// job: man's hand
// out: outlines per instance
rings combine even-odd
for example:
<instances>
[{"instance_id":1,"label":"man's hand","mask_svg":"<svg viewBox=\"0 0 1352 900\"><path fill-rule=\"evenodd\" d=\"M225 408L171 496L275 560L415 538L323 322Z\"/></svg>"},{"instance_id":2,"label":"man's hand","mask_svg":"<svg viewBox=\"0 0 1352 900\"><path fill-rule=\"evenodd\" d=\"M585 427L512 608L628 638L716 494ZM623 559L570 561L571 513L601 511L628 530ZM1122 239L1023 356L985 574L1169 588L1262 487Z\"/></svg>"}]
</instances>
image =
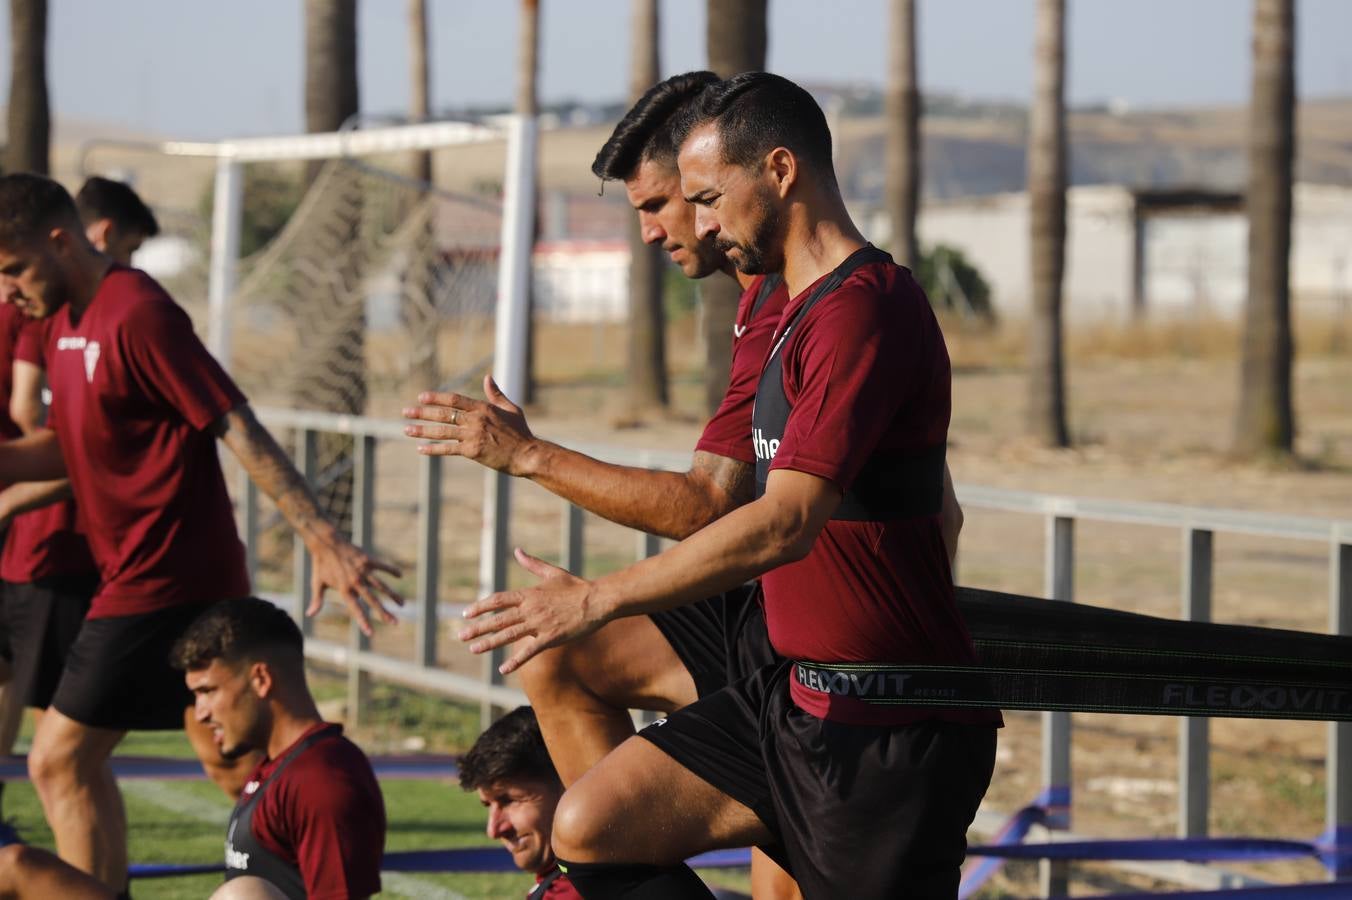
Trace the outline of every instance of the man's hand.
<instances>
[{"instance_id":1,"label":"man's hand","mask_svg":"<svg viewBox=\"0 0 1352 900\"><path fill-rule=\"evenodd\" d=\"M312 595L306 614L314 617L323 607L325 589L333 588L349 607L351 616L366 635L373 634L368 612L374 609L385 623L392 624L397 620L384 601L402 605L403 598L376 573L383 572L397 577L401 572L392 565L372 557L334 531L322 537L307 541L313 564L311 584Z\"/></svg>"},{"instance_id":2,"label":"man's hand","mask_svg":"<svg viewBox=\"0 0 1352 900\"><path fill-rule=\"evenodd\" d=\"M485 402L459 394L431 392L420 393L418 400L421 406L404 408L405 418L436 424L407 425L404 432L411 437L445 442L418 446L419 453L437 456L463 456L490 468L515 476L529 476L529 456L535 440L521 409L505 396L490 376L484 376Z\"/></svg>"},{"instance_id":3,"label":"man's hand","mask_svg":"<svg viewBox=\"0 0 1352 900\"><path fill-rule=\"evenodd\" d=\"M459 636L462 641L474 641L468 649L477 654L521 640L516 652L499 668L502 674L510 674L542 650L582 637L600 628L606 620L592 599L591 583L530 555L517 547L514 556L520 565L541 580L534 588L496 593L478 601L464 611L465 619L477 619L461 630Z\"/></svg>"}]
</instances>

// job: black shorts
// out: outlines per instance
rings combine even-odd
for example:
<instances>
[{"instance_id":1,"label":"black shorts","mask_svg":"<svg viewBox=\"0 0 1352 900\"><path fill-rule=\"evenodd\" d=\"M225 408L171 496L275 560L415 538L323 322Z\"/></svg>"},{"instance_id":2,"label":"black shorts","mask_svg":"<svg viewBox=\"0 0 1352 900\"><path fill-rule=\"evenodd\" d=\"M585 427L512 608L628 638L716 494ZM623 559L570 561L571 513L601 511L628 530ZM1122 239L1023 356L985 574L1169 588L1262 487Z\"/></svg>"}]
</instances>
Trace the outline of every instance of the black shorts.
<instances>
[{"instance_id":1,"label":"black shorts","mask_svg":"<svg viewBox=\"0 0 1352 900\"><path fill-rule=\"evenodd\" d=\"M956 898L967 832L991 779L995 754L995 727L931 721L899 726L859 726L823 721L795 707L788 694L790 663L786 661L766 667L642 730L641 735L709 784L753 810L775 836L778 843L762 848L796 878L806 898Z\"/></svg>"},{"instance_id":2,"label":"black shorts","mask_svg":"<svg viewBox=\"0 0 1352 900\"><path fill-rule=\"evenodd\" d=\"M169 654L176 640L207 606L194 604L135 615L87 619L70 650L66 666L50 705L64 715L86 726L114 730L175 730L183 728L185 709L194 702L182 674L169 664Z\"/></svg>"},{"instance_id":3,"label":"black shorts","mask_svg":"<svg viewBox=\"0 0 1352 900\"><path fill-rule=\"evenodd\" d=\"M26 583L7 583L3 585L3 609L0 617L12 639L12 685L26 706L45 709L49 705L65 666L70 649L80 630L99 582L96 573L84 576L65 576L46 578Z\"/></svg>"},{"instance_id":4,"label":"black shorts","mask_svg":"<svg viewBox=\"0 0 1352 900\"><path fill-rule=\"evenodd\" d=\"M779 659L770 644L762 607L759 582L754 582L699 602L652 614L650 618L672 647L694 680L698 696L702 698Z\"/></svg>"}]
</instances>

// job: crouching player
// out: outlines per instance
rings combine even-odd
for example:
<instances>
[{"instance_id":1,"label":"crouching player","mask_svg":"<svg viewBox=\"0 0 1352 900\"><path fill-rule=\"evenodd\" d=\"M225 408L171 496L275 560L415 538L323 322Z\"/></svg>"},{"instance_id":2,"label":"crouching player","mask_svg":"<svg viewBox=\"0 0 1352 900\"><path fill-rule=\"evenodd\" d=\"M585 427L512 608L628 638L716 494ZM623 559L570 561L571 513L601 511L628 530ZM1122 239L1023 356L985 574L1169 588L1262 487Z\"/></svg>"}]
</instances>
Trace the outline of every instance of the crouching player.
<instances>
[{"instance_id":1,"label":"crouching player","mask_svg":"<svg viewBox=\"0 0 1352 900\"><path fill-rule=\"evenodd\" d=\"M342 726L322 721L305 680L302 635L290 616L267 601L250 598L223 601L208 608L188 629L174 646L171 662L182 671L194 696L196 720L211 728L217 743L226 758L261 749L266 755L250 777L230 819L225 842L226 881L211 900L334 898L366 898L379 892L386 823L382 796L371 767L361 750L342 736ZM118 896L96 880L45 851L22 845L0 848L0 900L56 897L105 900Z\"/></svg>"}]
</instances>

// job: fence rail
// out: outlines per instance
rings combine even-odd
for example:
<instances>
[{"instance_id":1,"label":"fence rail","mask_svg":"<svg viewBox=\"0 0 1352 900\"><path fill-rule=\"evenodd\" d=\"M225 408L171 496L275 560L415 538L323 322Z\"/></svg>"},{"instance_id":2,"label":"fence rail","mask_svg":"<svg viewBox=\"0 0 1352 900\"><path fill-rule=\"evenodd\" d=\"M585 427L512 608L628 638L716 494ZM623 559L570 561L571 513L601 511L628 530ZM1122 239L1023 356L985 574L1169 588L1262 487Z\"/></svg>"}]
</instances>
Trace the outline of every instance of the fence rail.
<instances>
[{"instance_id":1,"label":"fence rail","mask_svg":"<svg viewBox=\"0 0 1352 900\"><path fill-rule=\"evenodd\" d=\"M958 484L957 493L964 508L1000 511L1040 517L1045 522L1044 589L1047 598L1074 601L1075 528L1078 521L1110 522L1178 529L1181 539L1180 617L1195 621L1210 621L1215 534L1223 533L1325 543L1329 549L1329 633L1352 636L1352 521L1144 502L1094 499ZM479 703L485 717L525 701L522 693L501 683L493 665L486 665L480 679L438 670L438 558L441 500L441 458L417 456L419 471L414 660L403 660L374 652L354 624L348 644L309 639L308 654L314 659L349 670L349 713L359 717L373 675L417 688ZM375 448L379 440L407 441L400 421L261 407L259 417L270 426L295 432L298 466L312 476L312 448L320 431L355 437L354 539L366 548L374 545L373 513L376 507ZM1179 836L1201 836L1207 833L1210 787L1208 719L1179 719ZM1347 833L1352 826L1352 725L1328 725L1325 816L1328 835ZM1043 713L1042 777L1045 788L1068 789L1071 782L1072 723L1068 713ZM688 454L573 443L572 448L610 463L683 472L691 462ZM578 507L561 500L560 557L565 568L580 572L585 550L584 517ZM259 507L256 489L240 485L242 527L251 567L257 568ZM292 596L274 598L301 617L308 593L309 565L303 546L298 545ZM1051 862L1042 866L1042 887L1048 895L1065 888L1066 865ZM636 534L635 558L657 553L661 543L651 535ZM493 582L501 584L508 544L499 541L501 559L481 562L481 568L499 572ZM501 496L498 473L486 472L486 501ZM1047 827L1064 830L1070 828L1069 809ZM1334 877L1352 876L1352 871L1335 867ZM497 509L511 515L510 504L500 500Z\"/></svg>"}]
</instances>

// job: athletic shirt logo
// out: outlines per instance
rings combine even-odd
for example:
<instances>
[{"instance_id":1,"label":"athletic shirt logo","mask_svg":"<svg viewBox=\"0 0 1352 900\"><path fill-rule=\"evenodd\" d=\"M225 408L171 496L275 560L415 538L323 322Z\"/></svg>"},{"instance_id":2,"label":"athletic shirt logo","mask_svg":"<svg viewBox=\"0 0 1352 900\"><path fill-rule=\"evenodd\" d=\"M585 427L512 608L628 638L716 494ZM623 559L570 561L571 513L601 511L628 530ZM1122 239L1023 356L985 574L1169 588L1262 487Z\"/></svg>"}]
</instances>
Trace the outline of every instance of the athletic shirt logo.
<instances>
[{"instance_id":1,"label":"athletic shirt logo","mask_svg":"<svg viewBox=\"0 0 1352 900\"><path fill-rule=\"evenodd\" d=\"M88 341L83 349L83 353L84 365L87 378L87 382L92 384L94 376L95 368L99 359L101 347L98 341Z\"/></svg>"}]
</instances>

